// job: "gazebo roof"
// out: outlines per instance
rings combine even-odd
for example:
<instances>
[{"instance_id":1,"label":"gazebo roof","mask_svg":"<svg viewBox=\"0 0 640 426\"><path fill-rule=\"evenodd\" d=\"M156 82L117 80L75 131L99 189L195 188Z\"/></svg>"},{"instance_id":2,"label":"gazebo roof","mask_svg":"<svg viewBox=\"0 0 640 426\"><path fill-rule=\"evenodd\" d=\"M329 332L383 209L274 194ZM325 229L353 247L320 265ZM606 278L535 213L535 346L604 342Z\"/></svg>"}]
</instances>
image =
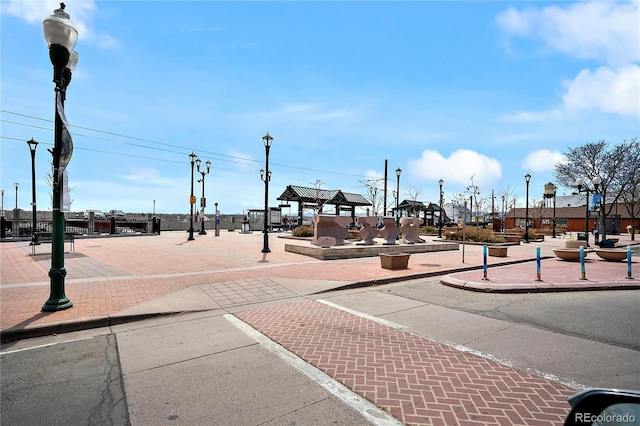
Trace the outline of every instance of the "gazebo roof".
<instances>
[{"instance_id":1,"label":"gazebo roof","mask_svg":"<svg viewBox=\"0 0 640 426\"><path fill-rule=\"evenodd\" d=\"M361 206L370 206L371 204L361 194L348 193L338 190L329 190L292 185L288 185L283 193L276 199L283 201L290 201L306 203L320 203L332 205Z\"/></svg>"}]
</instances>

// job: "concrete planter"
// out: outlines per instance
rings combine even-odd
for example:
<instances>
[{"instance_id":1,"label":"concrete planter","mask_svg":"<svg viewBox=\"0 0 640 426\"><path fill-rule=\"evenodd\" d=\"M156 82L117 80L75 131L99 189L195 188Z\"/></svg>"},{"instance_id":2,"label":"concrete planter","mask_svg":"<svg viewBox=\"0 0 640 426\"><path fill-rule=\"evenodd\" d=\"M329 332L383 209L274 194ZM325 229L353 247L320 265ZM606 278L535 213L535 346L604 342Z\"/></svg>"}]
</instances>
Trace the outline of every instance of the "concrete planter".
<instances>
[{"instance_id":1,"label":"concrete planter","mask_svg":"<svg viewBox=\"0 0 640 426\"><path fill-rule=\"evenodd\" d=\"M580 261L580 248L566 248L564 249L553 249L554 254L558 257L563 260L572 261ZM584 250L584 257L586 258L589 252L590 251Z\"/></svg>"},{"instance_id":2,"label":"concrete planter","mask_svg":"<svg viewBox=\"0 0 640 426\"><path fill-rule=\"evenodd\" d=\"M407 269L410 256L410 254L402 254L404 253L396 254L392 254L378 253L381 261L381 267L385 269L395 270L400 269Z\"/></svg>"},{"instance_id":3,"label":"concrete planter","mask_svg":"<svg viewBox=\"0 0 640 426\"><path fill-rule=\"evenodd\" d=\"M507 257L507 247L495 246L488 246L488 254L489 256L498 257Z\"/></svg>"},{"instance_id":4,"label":"concrete planter","mask_svg":"<svg viewBox=\"0 0 640 426\"><path fill-rule=\"evenodd\" d=\"M621 261L627 259L627 254L626 250L606 249L596 249L595 251L598 256L603 259L607 261Z\"/></svg>"}]
</instances>

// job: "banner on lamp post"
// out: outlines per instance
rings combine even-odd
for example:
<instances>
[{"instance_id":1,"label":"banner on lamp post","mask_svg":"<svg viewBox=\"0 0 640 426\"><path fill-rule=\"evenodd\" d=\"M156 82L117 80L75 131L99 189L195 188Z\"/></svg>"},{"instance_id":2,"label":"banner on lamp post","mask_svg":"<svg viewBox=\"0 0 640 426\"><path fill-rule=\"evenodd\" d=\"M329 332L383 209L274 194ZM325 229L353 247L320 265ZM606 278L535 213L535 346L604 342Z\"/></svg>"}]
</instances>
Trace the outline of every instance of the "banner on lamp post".
<instances>
[{"instance_id":1,"label":"banner on lamp post","mask_svg":"<svg viewBox=\"0 0 640 426\"><path fill-rule=\"evenodd\" d=\"M62 96L60 92L57 92L57 111L62 123L62 130L61 147L59 169L59 173L62 174L70 161L73 153L73 143L71 135L68 128L68 124L64 110L64 106L62 102Z\"/></svg>"},{"instance_id":2,"label":"banner on lamp post","mask_svg":"<svg viewBox=\"0 0 640 426\"><path fill-rule=\"evenodd\" d=\"M64 170L62 174L61 183L61 189L60 193L61 201L60 205L61 207L61 212L66 213L70 212L71 200L69 191L68 180L68 171Z\"/></svg>"}]
</instances>

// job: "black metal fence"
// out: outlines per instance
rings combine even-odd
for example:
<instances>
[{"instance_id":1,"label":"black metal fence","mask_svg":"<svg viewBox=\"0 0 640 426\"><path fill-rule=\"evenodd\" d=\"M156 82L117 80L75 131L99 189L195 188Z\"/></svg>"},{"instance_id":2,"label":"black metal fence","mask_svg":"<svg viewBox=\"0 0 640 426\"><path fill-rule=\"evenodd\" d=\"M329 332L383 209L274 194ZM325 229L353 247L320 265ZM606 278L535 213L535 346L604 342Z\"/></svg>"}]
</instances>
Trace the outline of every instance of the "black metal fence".
<instances>
[{"instance_id":1,"label":"black metal fence","mask_svg":"<svg viewBox=\"0 0 640 426\"><path fill-rule=\"evenodd\" d=\"M129 234L152 233L160 234L160 219L156 218L146 220L136 220L116 221L115 219L105 220L96 220L66 219L64 232L79 235ZM2 217L0 227L0 238L30 238L32 234L33 221L29 219L8 220ZM35 229L36 233L48 233L52 232L52 220L37 220Z\"/></svg>"}]
</instances>

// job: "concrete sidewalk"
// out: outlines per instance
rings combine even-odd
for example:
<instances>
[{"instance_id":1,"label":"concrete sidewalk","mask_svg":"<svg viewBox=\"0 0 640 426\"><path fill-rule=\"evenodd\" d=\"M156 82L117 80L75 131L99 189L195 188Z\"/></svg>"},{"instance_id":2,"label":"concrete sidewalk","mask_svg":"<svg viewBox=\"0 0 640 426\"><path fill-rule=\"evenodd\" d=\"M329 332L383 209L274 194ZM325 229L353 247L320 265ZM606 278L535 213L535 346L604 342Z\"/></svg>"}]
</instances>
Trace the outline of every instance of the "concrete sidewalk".
<instances>
[{"instance_id":1,"label":"concrete sidewalk","mask_svg":"<svg viewBox=\"0 0 640 426\"><path fill-rule=\"evenodd\" d=\"M461 251L412 254L408 270L382 270L378 257L323 262L283 251L286 240L271 236L271 253L263 260L261 234L222 233L219 238L209 234L187 243L185 234L169 233L153 237L77 239L75 255L67 256L67 294L75 306L65 311L44 314L39 310L48 296L48 256L30 257L28 243L2 243L2 280L0 291L3 336L21 337L97 327L81 335L116 335L131 424L159 424L169 420L183 424L364 424L453 424L514 425L559 424L569 411L566 398L587 383L592 386L638 385L637 352L412 300L378 291L382 282L390 287L403 286L406 280L451 272L446 280L463 282L463 288L487 291L493 286L536 283L538 291L550 290L535 281L535 246L540 245L543 256L552 256L552 249L564 245L561 239L510 247L508 258L489 258L488 281L483 280L483 269L461 270L482 267L482 246L465 245L465 263ZM542 263L542 279L556 290L574 290L581 282L579 265L550 258ZM626 275L626 264L600 261L590 255L586 278L602 288L619 288ZM11 342L2 346L4 352L47 342L74 338L71 334Z\"/></svg>"}]
</instances>

